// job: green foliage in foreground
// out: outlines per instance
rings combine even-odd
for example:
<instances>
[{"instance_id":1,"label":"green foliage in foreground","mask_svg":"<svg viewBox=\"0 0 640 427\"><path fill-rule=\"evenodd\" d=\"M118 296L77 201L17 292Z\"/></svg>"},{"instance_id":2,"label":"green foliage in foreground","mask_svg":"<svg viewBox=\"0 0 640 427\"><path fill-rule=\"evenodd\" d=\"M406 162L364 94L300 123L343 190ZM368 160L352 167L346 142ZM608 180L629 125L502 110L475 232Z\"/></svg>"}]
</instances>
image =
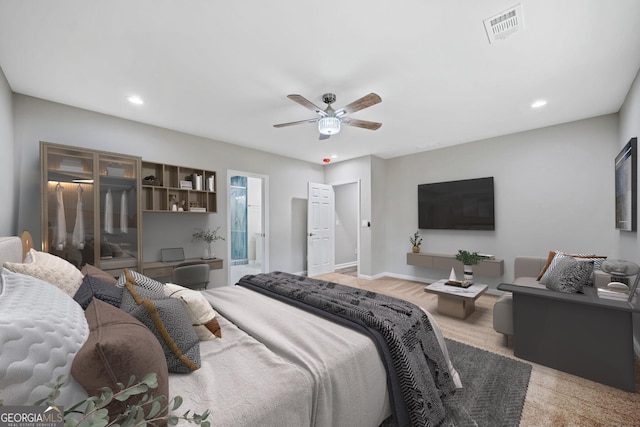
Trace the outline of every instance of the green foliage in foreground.
<instances>
[{"instance_id":1,"label":"green foliage in foreground","mask_svg":"<svg viewBox=\"0 0 640 427\"><path fill-rule=\"evenodd\" d=\"M108 387L101 388L101 396L92 396L64 410L65 427L104 427L108 426L119 427L153 426L165 422L170 426L176 425L179 420L185 420L204 427L210 427L210 422L206 420L210 414L209 409L202 414L186 412L180 417L169 413L177 410L182 404L183 400L179 395L167 402L166 396L155 397L147 393L150 389L154 389L158 386L156 373L151 373L137 382L133 375L126 386L121 383L117 383L119 390L115 392ZM124 413L117 415L112 421L108 421L110 415L106 406L114 400L126 402L131 396L142 395L141 399L136 403L127 407ZM60 376L55 382L44 384L52 390L47 397L33 403L34 406L46 405L53 406L60 393L60 389L64 383L64 377ZM4 403L0 399L0 406Z\"/></svg>"}]
</instances>

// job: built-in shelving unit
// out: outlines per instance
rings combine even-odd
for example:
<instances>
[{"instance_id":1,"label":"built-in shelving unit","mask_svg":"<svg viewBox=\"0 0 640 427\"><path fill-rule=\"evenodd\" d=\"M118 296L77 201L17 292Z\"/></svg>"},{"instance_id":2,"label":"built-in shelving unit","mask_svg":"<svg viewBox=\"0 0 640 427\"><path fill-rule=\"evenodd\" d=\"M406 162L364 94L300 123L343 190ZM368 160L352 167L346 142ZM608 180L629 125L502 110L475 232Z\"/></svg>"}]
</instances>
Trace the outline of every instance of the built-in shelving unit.
<instances>
[{"instance_id":1,"label":"built-in shelving unit","mask_svg":"<svg viewBox=\"0 0 640 427\"><path fill-rule=\"evenodd\" d=\"M407 253L407 264L422 267L435 269L448 270L455 269L462 272L463 264L455 258L454 254L418 253ZM473 267L473 275L492 277L502 277L504 273L504 261L501 259L484 259L478 264Z\"/></svg>"},{"instance_id":2,"label":"built-in shelving unit","mask_svg":"<svg viewBox=\"0 0 640 427\"><path fill-rule=\"evenodd\" d=\"M142 161L142 211L151 212L186 213L217 213L217 194L216 190L217 182L216 172L188 167ZM156 179L144 179L151 176Z\"/></svg>"}]
</instances>

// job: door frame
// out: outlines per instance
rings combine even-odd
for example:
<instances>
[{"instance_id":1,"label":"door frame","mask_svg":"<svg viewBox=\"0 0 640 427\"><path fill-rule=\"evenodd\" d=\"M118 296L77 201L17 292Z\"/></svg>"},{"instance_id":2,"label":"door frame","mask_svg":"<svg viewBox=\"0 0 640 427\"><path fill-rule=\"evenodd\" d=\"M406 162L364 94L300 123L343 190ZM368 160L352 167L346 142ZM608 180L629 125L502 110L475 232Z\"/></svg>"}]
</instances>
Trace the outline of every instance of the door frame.
<instances>
[{"instance_id":1,"label":"door frame","mask_svg":"<svg viewBox=\"0 0 640 427\"><path fill-rule=\"evenodd\" d=\"M334 187L338 186L352 184L356 184L357 190L357 207L356 211L357 221L356 247L357 251L356 262L356 266L357 270L356 274L358 277L360 273L361 251L361 230L362 226L361 221L361 179L351 179L349 180L345 180L333 182L328 184ZM334 239L335 242L335 236Z\"/></svg>"},{"instance_id":2,"label":"door frame","mask_svg":"<svg viewBox=\"0 0 640 427\"><path fill-rule=\"evenodd\" d=\"M269 272L269 223L269 176L261 174L236 170L227 169L227 176L226 185L228 198L231 193L230 189L231 185L231 178L234 176L242 176L261 180L262 184L261 188L262 196L262 207L261 212L263 231L263 258L261 266L263 272ZM231 282L231 205L227 199L227 219L226 224L227 228L226 235L227 242L230 242L227 246L227 266L228 268L227 281ZM234 283L228 283L230 286Z\"/></svg>"}]
</instances>

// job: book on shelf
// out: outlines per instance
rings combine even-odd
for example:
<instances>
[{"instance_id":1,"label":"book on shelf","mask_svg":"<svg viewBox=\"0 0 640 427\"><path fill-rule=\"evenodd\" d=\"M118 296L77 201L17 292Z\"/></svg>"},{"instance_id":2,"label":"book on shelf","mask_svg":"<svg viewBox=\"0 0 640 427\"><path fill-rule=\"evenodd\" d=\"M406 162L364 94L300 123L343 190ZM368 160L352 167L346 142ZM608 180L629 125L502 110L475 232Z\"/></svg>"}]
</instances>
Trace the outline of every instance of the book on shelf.
<instances>
[{"instance_id":1,"label":"book on shelf","mask_svg":"<svg viewBox=\"0 0 640 427\"><path fill-rule=\"evenodd\" d=\"M206 208L204 207L191 207L188 209L192 212L206 212Z\"/></svg>"}]
</instances>

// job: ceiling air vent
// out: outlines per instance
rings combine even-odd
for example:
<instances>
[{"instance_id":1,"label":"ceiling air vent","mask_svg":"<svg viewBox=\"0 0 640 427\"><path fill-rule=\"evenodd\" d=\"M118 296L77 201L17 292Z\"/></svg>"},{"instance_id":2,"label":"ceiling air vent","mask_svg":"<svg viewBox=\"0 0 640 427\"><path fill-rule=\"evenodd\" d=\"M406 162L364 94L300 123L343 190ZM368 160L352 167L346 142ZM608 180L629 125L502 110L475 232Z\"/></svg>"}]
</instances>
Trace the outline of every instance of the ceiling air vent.
<instances>
[{"instance_id":1,"label":"ceiling air vent","mask_svg":"<svg viewBox=\"0 0 640 427\"><path fill-rule=\"evenodd\" d=\"M502 40L517 32L524 30L524 22L522 9L522 5L519 4L483 21L490 44L496 41Z\"/></svg>"}]
</instances>

